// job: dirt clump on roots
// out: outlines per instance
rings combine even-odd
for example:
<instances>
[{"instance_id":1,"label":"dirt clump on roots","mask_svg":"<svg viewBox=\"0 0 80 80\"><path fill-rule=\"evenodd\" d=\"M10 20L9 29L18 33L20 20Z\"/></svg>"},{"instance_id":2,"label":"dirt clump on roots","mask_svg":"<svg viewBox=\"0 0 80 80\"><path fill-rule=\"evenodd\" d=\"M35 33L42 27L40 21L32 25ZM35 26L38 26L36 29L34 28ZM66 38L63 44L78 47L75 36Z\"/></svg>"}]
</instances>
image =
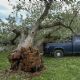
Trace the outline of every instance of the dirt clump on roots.
<instances>
[{"instance_id":1,"label":"dirt clump on roots","mask_svg":"<svg viewBox=\"0 0 80 80\"><path fill-rule=\"evenodd\" d=\"M8 57L10 64L11 64L11 68L10 68L12 71L16 71L20 70L26 72L31 72L32 73L41 71L43 67L43 64L42 55L40 55L39 51L36 49L31 47L27 48L22 47L21 50L16 50L11 53Z\"/></svg>"}]
</instances>

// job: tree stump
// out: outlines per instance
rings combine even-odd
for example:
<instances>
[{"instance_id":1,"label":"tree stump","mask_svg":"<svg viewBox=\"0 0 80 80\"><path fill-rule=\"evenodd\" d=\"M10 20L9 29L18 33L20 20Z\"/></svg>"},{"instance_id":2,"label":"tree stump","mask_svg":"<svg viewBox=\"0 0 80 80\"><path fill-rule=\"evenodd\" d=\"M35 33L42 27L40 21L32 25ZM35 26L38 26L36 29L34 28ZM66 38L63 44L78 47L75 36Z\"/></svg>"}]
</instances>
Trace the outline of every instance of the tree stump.
<instances>
[{"instance_id":1,"label":"tree stump","mask_svg":"<svg viewBox=\"0 0 80 80\"><path fill-rule=\"evenodd\" d=\"M19 52L18 50L11 53L8 58L10 63L11 63L11 68L10 69L14 71L21 70L27 72L34 72L41 71L43 67L43 64L42 57L37 49L31 47L27 48L23 48L23 46Z\"/></svg>"}]
</instances>

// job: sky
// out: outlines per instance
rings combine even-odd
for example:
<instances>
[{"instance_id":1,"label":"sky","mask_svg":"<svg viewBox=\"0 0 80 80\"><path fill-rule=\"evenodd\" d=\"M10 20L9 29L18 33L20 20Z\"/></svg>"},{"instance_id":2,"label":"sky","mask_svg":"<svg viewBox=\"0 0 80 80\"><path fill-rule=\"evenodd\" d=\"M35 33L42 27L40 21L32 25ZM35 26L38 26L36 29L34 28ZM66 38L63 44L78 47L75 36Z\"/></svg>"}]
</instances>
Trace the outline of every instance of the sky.
<instances>
[{"instance_id":1,"label":"sky","mask_svg":"<svg viewBox=\"0 0 80 80\"><path fill-rule=\"evenodd\" d=\"M9 13L10 15L12 11L13 12L12 6L10 4L16 5L14 4L20 0L9 0L11 2L8 2L8 0L4 0L0 0L0 19L2 19L5 23L6 21L5 17L6 19L9 15ZM24 15L23 18L27 17L26 16L25 12L24 11L20 13ZM19 14L18 16L20 16ZM18 18L17 19L18 21Z\"/></svg>"},{"instance_id":2,"label":"sky","mask_svg":"<svg viewBox=\"0 0 80 80\"><path fill-rule=\"evenodd\" d=\"M12 8L9 4L8 0L0 0L0 19L6 20L4 19L7 18L10 13L12 12Z\"/></svg>"},{"instance_id":3,"label":"sky","mask_svg":"<svg viewBox=\"0 0 80 80\"><path fill-rule=\"evenodd\" d=\"M5 17L6 19L9 15L9 13L10 15L12 11L13 12L12 6L10 5L12 2L13 6L16 2L17 1L19 0L10 0L10 4L8 1L9 0L0 0L0 19L2 19L5 23L6 21Z\"/></svg>"}]
</instances>

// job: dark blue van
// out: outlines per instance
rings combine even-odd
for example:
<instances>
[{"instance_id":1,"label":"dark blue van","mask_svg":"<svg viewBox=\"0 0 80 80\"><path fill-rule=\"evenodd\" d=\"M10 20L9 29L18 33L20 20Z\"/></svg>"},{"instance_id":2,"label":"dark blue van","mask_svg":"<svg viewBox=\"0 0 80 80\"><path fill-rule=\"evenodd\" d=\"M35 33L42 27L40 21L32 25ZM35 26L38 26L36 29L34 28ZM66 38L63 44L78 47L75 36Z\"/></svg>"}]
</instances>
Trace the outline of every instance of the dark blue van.
<instances>
[{"instance_id":1,"label":"dark blue van","mask_svg":"<svg viewBox=\"0 0 80 80\"><path fill-rule=\"evenodd\" d=\"M63 42L53 43L44 43L43 50L45 55L46 54L53 54L55 58L56 57L62 57L65 53L65 55L68 54L73 54L80 53L80 35L75 36L72 37L68 40Z\"/></svg>"}]
</instances>

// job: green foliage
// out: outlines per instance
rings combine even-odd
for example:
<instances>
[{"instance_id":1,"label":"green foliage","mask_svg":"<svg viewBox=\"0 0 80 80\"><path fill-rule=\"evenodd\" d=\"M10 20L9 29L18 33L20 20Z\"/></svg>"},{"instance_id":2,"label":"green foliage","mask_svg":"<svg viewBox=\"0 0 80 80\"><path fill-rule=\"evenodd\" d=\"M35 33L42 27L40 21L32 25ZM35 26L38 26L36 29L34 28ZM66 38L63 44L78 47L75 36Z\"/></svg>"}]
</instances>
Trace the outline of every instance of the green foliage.
<instances>
[{"instance_id":1,"label":"green foliage","mask_svg":"<svg viewBox=\"0 0 80 80\"><path fill-rule=\"evenodd\" d=\"M29 27L26 29L31 29L33 24L34 24L43 12L43 11L45 7L45 6L44 2L39 1L35 1L28 3L25 1L19 1L14 7L13 5L14 9L12 10L14 10L13 14L10 15L12 15L15 17L9 16L9 18L7 18L8 22L9 27L10 25L10 30L12 30L14 28L21 29L19 30L25 29L22 27ZM54 1L52 4L51 9L50 9L48 14L44 21L43 20L42 25L46 25L50 24L54 22L60 21L61 22L67 26L69 26L70 23L72 18L74 17L74 14L76 11L79 12L80 10L80 5L79 7L80 2L78 1L77 3L76 0L65 0L65 2L69 5L66 5L66 4L59 1ZM54 31L56 27L57 27L59 26L54 27L53 25L53 28L49 28L47 29L49 30L45 29L45 35L44 32L44 27L43 30L37 32L37 36L36 34L35 38L36 36L35 41L38 40L42 39L46 35L52 31L53 31L51 35L52 35L53 39L55 35L58 36L62 37L60 38L62 39L66 37L71 35L71 33L70 29L66 28L63 28L65 27L58 25L62 28L58 29L60 30ZM72 22L70 26L75 33L80 33L80 26L79 28L80 24L80 14L78 13L77 12L77 15ZM19 14L21 15L20 17L21 21L18 27L16 24L16 21L15 20L17 16L15 16L13 15L15 14L21 12L19 11L24 11L26 12L26 16L24 20L23 18L23 14ZM2 35L4 36L0 38L4 39L3 38L6 40L8 39L5 38L7 34L6 33ZM11 38L10 36L6 38L9 38L9 40L12 39L13 36L11 34ZM66 7L65 6L63 10L63 8L64 4Z\"/></svg>"}]
</instances>

